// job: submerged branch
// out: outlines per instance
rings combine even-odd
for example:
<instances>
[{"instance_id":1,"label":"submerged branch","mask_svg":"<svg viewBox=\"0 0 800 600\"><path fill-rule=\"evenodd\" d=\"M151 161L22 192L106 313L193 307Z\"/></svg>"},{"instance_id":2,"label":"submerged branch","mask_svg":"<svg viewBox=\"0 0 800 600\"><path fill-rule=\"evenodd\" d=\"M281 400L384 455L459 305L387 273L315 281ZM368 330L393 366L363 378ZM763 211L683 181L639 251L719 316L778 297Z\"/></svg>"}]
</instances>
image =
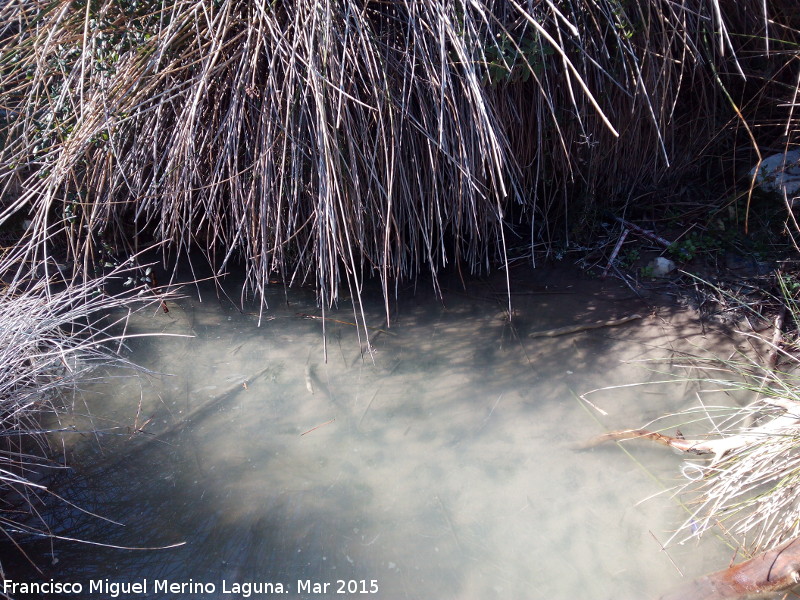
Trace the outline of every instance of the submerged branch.
<instances>
[{"instance_id":1,"label":"submerged branch","mask_svg":"<svg viewBox=\"0 0 800 600\"><path fill-rule=\"evenodd\" d=\"M590 440L580 447L584 449L593 447L608 441L623 441L635 439L647 439L683 452L702 455L709 454L714 455L711 461L711 465L717 464L724 458L733 453L767 441L772 437L796 432L800 421L800 402L782 398L764 399L764 402L785 410L786 412L756 427L749 428L739 434L710 440L687 440L680 436L670 436L644 429L633 429L609 432Z\"/></svg>"},{"instance_id":2,"label":"submerged branch","mask_svg":"<svg viewBox=\"0 0 800 600\"><path fill-rule=\"evenodd\" d=\"M552 329L534 332L530 333L528 337L532 338L547 337L555 337L595 329L618 326L642 318L638 313L621 318L590 323L578 324Z\"/></svg>"},{"instance_id":3,"label":"submerged branch","mask_svg":"<svg viewBox=\"0 0 800 600\"><path fill-rule=\"evenodd\" d=\"M794 538L775 548L737 565L700 577L672 592L662 596L659 600L732 600L755 594L788 591L800 583L800 538Z\"/></svg>"}]
</instances>

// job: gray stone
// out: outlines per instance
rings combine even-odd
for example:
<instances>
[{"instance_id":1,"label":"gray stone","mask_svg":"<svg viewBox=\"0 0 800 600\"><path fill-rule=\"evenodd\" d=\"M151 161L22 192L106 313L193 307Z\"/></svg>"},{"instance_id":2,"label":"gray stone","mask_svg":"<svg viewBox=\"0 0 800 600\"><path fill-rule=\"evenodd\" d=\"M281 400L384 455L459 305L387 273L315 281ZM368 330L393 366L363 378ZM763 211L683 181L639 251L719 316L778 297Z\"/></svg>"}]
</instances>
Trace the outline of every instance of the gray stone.
<instances>
[{"instance_id":1,"label":"gray stone","mask_svg":"<svg viewBox=\"0 0 800 600\"><path fill-rule=\"evenodd\" d=\"M797 199L800 194L800 148L783 153L770 156L764 159L757 168L758 172L755 179L756 183L765 191L773 191L785 196L790 200ZM755 167L751 172L751 177L755 172Z\"/></svg>"}]
</instances>

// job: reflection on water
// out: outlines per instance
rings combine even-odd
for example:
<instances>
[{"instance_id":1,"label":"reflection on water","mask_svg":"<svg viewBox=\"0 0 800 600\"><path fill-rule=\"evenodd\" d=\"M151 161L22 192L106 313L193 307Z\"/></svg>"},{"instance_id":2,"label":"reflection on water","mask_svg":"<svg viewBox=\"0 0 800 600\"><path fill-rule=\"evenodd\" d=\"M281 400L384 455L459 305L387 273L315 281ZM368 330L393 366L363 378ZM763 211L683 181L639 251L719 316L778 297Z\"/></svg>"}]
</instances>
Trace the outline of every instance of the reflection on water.
<instances>
[{"instance_id":1,"label":"reflection on water","mask_svg":"<svg viewBox=\"0 0 800 600\"><path fill-rule=\"evenodd\" d=\"M534 281L517 283L513 323L505 319L503 288L479 283L445 292L443 302L421 292L402 298L389 330L383 330L383 302L366 298L372 355L351 325L353 313L345 307L327 314L327 364L324 360L321 321L302 316L319 314L311 292L276 289L264 322L205 291L202 302L189 297L173 304L169 313L150 314L131 325L137 330L192 334L192 338L133 339L133 361L164 374L148 380L115 380L84 393L95 426L118 433L95 439L77 434L66 438L73 463L84 465L60 493L87 509L124 523L124 528L65 508L49 517L63 534L122 547L186 544L170 550L134 551L58 542L45 576L71 581L149 582L147 594L120 594L127 598L278 598L253 592L259 585L284 586L284 598L336 597L340 579L362 598L517 599L654 598L681 579L676 567L689 577L727 564L727 553L713 543L662 551L660 545L685 515L668 493L643 501L675 483L681 458L646 446L629 446L633 459L614 446L577 453L572 446L607 429L631 427L692 402L693 390L684 384L621 388L591 396L609 415L605 417L579 401L572 392L662 378L623 361L668 355L669 349L692 340L709 344L684 315L661 310L660 317L556 338L527 338L530 331L648 311L627 289L542 271L547 288ZM205 585L202 593L188 585L180 593L155 592L154 581Z\"/></svg>"}]
</instances>

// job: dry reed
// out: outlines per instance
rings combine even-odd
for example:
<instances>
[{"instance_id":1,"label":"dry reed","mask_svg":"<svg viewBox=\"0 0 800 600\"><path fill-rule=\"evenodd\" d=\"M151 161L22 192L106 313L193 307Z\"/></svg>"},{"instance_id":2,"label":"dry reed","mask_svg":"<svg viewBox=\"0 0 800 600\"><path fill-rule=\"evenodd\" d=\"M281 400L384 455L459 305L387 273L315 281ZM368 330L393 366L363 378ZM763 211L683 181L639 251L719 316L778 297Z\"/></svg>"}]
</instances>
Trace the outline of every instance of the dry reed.
<instances>
[{"instance_id":1,"label":"dry reed","mask_svg":"<svg viewBox=\"0 0 800 600\"><path fill-rule=\"evenodd\" d=\"M726 130L725 143L737 138L736 127L754 116L751 105L768 106L766 138L789 111L778 104L792 95L784 87L788 65L797 54L797 20L789 2L750 0L731 6L708 0L627 2L620 0L337 1L303 0L289 3L239 0L162 3L150 0L17 1L0 6L0 224L27 212L40 242L52 221L68 225L70 250L74 257L94 257L102 243L163 242L173 256L199 246L220 274L236 259L244 262L250 289L259 294L276 274L286 282L313 281L324 306L336 301L342 284L357 298L367 276L379 276L387 301L393 286L427 268L434 275L448 264L475 273L506 262L512 237L531 247L577 233L599 206L637 207L634 198L663 199L665 187L699 171L699 156Z\"/></svg>"},{"instance_id":2,"label":"dry reed","mask_svg":"<svg viewBox=\"0 0 800 600\"><path fill-rule=\"evenodd\" d=\"M800 386L796 375L765 368L750 361L725 360L708 363L721 377L704 380L719 390L737 391L748 390L756 394L756 400L741 409L703 406L687 412L710 425L713 433L731 441L732 450L718 461L687 461L682 473L690 480L679 489L690 499L691 513L673 539L686 539L713 530L731 536L751 552L772 548L787 540L800 535L800 421ZM789 369L796 372L797 358L783 353ZM759 433L763 429L770 434Z\"/></svg>"},{"instance_id":3,"label":"dry reed","mask_svg":"<svg viewBox=\"0 0 800 600\"><path fill-rule=\"evenodd\" d=\"M46 486L45 473L62 467L61 463L52 459L53 451L48 447L47 434L60 429L42 429L45 416L50 420L68 407L69 395L90 378L97 368L107 366L134 367L117 353L121 343L122 325L130 312L161 301L147 287L133 286L123 293L106 294L107 286L122 286L120 281L136 275L128 265L87 280L64 279L57 274L45 278L40 271L27 272L23 267L24 247L0 254L0 273L4 277L0 291L0 448L0 537L15 544L22 536L47 536L47 525L38 514L52 495Z\"/></svg>"}]
</instances>

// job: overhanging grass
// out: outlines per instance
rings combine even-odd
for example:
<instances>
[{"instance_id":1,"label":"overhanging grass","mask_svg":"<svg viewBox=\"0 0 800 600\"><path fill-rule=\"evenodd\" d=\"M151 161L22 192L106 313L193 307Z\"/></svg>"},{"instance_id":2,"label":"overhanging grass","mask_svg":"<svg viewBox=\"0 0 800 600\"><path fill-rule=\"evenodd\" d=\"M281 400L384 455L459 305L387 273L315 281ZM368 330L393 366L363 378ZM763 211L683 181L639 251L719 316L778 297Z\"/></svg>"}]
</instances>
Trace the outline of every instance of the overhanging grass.
<instances>
[{"instance_id":1,"label":"overhanging grass","mask_svg":"<svg viewBox=\"0 0 800 600\"><path fill-rule=\"evenodd\" d=\"M286 282L313 281L324 305L335 302L344 283L356 298L366 276L379 276L387 299L398 282L451 264L474 273L505 263L508 245L532 245L579 233L589 215L606 206L638 208L634 199L663 200L665 187L701 169L700 157L724 131L724 143L750 138L736 133L747 120L761 115L770 126L765 137L791 116L779 103L791 97L786 66L797 53L797 18L789 2L750 0L730 6L710 0L628 2L621 0L371 2L362 0L276 2L235 0L190 2L57 0L53 2L11 1L0 7L0 185L4 205L0 223L24 213L33 219L34 240L42 240L52 221L69 225L68 249L75 257L96 257L100 245L164 242L171 257L199 245L220 273L235 259L244 261L250 289L260 293L276 273Z\"/></svg>"},{"instance_id":2,"label":"overhanging grass","mask_svg":"<svg viewBox=\"0 0 800 600\"><path fill-rule=\"evenodd\" d=\"M42 478L48 470L62 468L62 464L54 461L46 438L48 431L42 428L43 417L57 415L69 408L70 394L96 374L96 368L110 365L135 368L116 352L121 346L120 330L129 311L144 308L161 300L145 287L129 287L126 292L109 295L105 293L107 287L132 275L131 267L122 267L94 278L74 280L59 277L57 267L48 278L40 272L24 270L23 249L0 253L0 273L4 277L0 286L0 441L0 538L5 544L32 535L38 537L50 535L46 523L39 515L51 495ZM108 318L111 312L117 314L116 319Z\"/></svg>"}]
</instances>

